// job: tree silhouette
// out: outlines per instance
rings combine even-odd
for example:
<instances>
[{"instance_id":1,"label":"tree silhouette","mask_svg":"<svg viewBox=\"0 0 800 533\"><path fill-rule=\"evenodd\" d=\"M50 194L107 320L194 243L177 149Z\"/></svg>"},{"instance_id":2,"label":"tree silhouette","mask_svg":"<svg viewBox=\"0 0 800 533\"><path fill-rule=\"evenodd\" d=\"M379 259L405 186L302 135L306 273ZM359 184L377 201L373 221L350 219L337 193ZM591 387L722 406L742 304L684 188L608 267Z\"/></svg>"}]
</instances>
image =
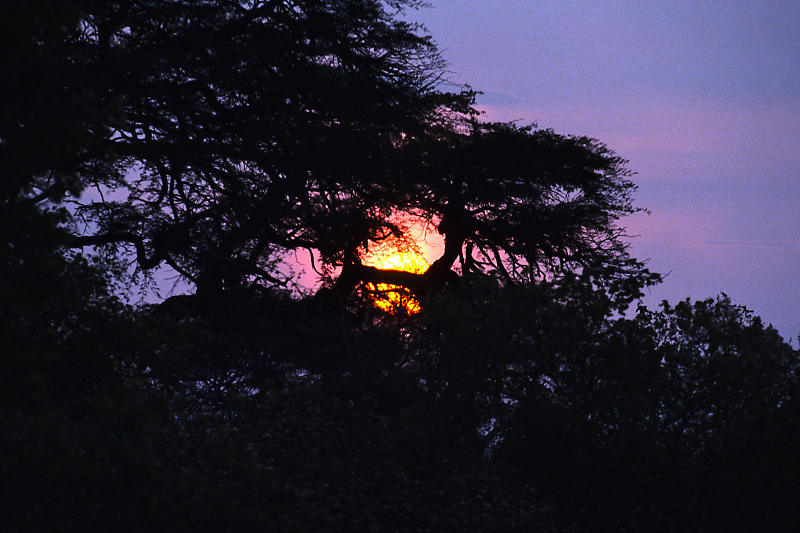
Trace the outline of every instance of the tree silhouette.
<instances>
[{"instance_id":1,"label":"tree silhouette","mask_svg":"<svg viewBox=\"0 0 800 533\"><path fill-rule=\"evenodd\" d=\"M460 273L489 272L509 282L526 282L558 269L604 265L610 274L643 272L641 265L627 256L616 220L636 210L631 205L632 185L623 161L598 142L529 127L478 122L470 89L455 93L439 90L443 64L429 36L397 15L414 2L347 1L182 3L163 0L133 0L115 3L75 1L46 12L55 19L33 39L18 33L38 68L57 63L64 83L43 83L40 100L71 103L54 117L72 117L70 141L41 161L18 164L5 195L46 200L91 188L116 190L115 200L102 198L82 204L77 211L91 231L64 236L64 244L75 247L94 245L134 252L142 270L168 263L203 293L235 292L239 287L284 287L290 279L282 260L291 252L310 252L331 276L332 287L345 297L362 282L401 284L422 298ZM415 274L363 266L362 252L388 238L405 238L395 220L398 213L432 222L446 239L444 253L425 273ZM11 154L35 150L30 135L33 111L24 107L16 122L8 122L4 160L12 161ZM38 79L23 78L13 90L18 98Z\"/></svg>"}]
</instances>

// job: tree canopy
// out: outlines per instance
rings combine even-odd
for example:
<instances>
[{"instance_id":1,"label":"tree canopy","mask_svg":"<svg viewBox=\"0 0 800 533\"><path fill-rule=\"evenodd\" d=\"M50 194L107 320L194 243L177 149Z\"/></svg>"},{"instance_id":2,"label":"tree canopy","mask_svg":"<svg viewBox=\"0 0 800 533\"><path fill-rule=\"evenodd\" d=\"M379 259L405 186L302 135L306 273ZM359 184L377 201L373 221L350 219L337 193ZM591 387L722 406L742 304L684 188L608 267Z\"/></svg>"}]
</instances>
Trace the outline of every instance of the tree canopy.
<instances>
[{"instance_id":1,"label":"tree canopy","mask_svg":"<svg viewBox=\"0 0 800 533\"><path fill-rule=\"evenodd\" d=\"M5 195L47 201L92 190L98 191L76 210L86 230L63 236L67 246L97 245L134 252L142 270L168 264L209 295L246 286L266 288L284 286L291 280L283 261L292 251L312 254L332 286L345 296L363 281L401 284L422 297L455 275L489 271L508 282L529 282L552 270L603 265L611 274L643 272L640 264L627 257L617 219L634 211L625 162L597 141L514 124L481 122L472 106L475 94L467 87L454 92L442 91L443 63L429 35L398 15L416 2L349 1L179 2L171 0L131 0L119 2L20 3L15 8L40 24L39 34L17 29L11 36L26 53L24 62L9 65L16 116L4 124L2 160L9 175ZM387 239L406 239L397 215L419 218L436 226L446 241L442 255L424 274L367 268L362 261L363 252ZM55 116L40 122L42 104ZM53 128L61 120L68 128Z\"/></svg>"}]
</instances>

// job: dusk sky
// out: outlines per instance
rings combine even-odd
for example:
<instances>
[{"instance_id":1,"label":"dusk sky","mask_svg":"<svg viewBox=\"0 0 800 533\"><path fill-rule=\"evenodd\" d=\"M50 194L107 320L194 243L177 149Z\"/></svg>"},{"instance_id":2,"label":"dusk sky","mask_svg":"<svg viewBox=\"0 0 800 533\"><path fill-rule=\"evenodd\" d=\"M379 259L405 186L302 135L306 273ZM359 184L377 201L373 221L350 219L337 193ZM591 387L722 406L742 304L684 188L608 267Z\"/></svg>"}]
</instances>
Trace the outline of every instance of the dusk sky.
<instances>
[{"instance_id":1,"label":"dusk sky","mask_svg":"<svg viewBox=\"0 0 800 533\"><path fill-rule=\"evenodd\" d=\"M800 334L800 106L800 1L584 2L517 0L432 0L431 6L411 15L428 27L448 63L452 83L468 83L484 93L477 101L487 120L517 120L568 134L588 135L600 140L628 161L638 187L635 203L652 211L623 221L636 238L631 240L633 256L649 260L650 269L670 275L644 300L652 307L665 298L673 303L688 296L696 300L726 292L734 302L748 306L788 338Z\"/></svg>"}]
</instances>

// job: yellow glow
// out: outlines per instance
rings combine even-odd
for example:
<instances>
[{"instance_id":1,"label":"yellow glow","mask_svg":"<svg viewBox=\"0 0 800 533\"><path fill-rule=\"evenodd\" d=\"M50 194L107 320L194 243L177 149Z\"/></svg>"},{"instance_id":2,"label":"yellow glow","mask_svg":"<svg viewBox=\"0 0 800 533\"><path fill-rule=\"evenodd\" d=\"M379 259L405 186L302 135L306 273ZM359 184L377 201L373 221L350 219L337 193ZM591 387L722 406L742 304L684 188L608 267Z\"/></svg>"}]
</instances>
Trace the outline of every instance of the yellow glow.
<instances>
[{"instance_id":1,"label":"yellow glow","mask_svg":"<svg viewBox=\"0 0 800 533\"><path fill-rule=\"evenodd\" d=\"M366 265L382 269L392 269L421 274L425 272L429 265L420 250L384 249L370 253L364 260ZM373 293L372 297L376 306L385 311L393 314L400 313L415 314L421 310L420 303L408 289L400 286L382 283L376 284L369 283L367 289Z\"/></svg>"}]
</instances>

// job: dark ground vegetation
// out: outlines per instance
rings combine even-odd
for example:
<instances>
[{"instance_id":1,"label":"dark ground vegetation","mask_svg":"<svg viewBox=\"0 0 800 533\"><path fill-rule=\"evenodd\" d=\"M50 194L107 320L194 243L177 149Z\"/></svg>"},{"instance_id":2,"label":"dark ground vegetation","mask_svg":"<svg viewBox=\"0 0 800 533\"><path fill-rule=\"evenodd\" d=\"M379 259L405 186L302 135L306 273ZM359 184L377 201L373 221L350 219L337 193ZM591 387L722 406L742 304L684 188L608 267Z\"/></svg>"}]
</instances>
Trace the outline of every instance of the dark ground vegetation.
<instances>
[{"instance_id":1,"label":"dark ground vegetation","mask_svg":"<svg viewBox=\"0 0 800 533\"><path fill-rule=\"evenodd\" d=\"M0 130L0 480L1 519L4 531L169 530L268 531L791 531L800 520L800 353L751 313L722 295L716 299L632 309L644 289L660 278L627 254L618 220L634 210L626 162L595 140L521 126L480 122L469 88L442 91L442 62L429 37L394 11L415 2L356 0L302 1L9 1L3 21L4 59ZM361 252L381 241L406 242L399 212L427 220L446 238L442 256L422 275L363 266ZM121 301L122 285L140 284L165 264L176 270L194 294L134 307ZM401 284L422 302L421 314L387 315L371 304L366 293L370 281ZM283 259L295 252L312 253L324 284L316 294L298 297Z\"/></svg>"}]
</instances>

